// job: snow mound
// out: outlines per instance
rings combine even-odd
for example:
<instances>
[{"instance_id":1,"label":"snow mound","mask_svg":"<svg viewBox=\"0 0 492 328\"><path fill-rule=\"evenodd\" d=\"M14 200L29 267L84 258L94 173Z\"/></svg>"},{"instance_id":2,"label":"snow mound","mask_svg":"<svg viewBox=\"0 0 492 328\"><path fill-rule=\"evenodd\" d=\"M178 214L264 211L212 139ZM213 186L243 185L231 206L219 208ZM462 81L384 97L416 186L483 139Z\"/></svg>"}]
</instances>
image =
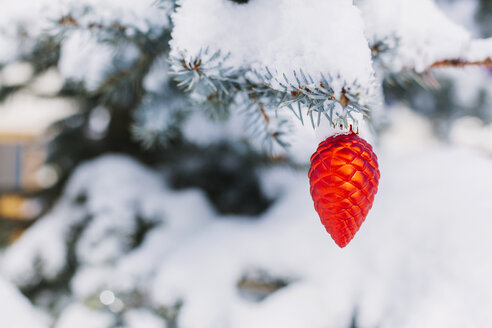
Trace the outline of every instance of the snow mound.
<instances>
[{"instance_id":1,"label":"snow mound","mask_svg":"<svg viewBox=\"0 0 492 328\"><path fill-rule=\"evenodd\" d=\"M447 327L478 326L492 322L492 316L485 311L476 310L492 303L492 289L487 282L492 270L490 263L482 260L491 254L492 247L488 241L489 218L483 214L492 210L491 202L476 202L491 192L490 159L468 151L442 148L433 148L397 158L381 157L382 176L380 190L373 209L354 241L344 251L337 248L322 228L313 209L305 176L275 170L266 177L265 184L280 184L287 193L256 223L217 221L202 230L163 261L152 290L156 303L167 304L176 298L184 301L180 321L184 326L214 327L218 326L243 327L298 327L300 322L309 327L348 326L356 308L358 325L365 327L418 327L442 325ZM241 272L251 267L291 276L294 281L259 304L252 304L242 299L235 288Z\"/></svg>"},{"instance_id":2,"label":"snow mound","mask_svg":"<svg viewBox=\"0 0 492 328\"><path fill-rule=\"evenodd\" d=\"M111 312L130 323L141 317L157 327L164 322L158 310L180 305L178 326L195 327L307 327L349 326L353 316L361 327L488 326L492 321L492 315L482 309L492 305L492 287L488 282L492 272L490 258L492 247L488 238L491 222L485 213L492 212L492 203L484 200L492 191L491 159L475 152L433 145L394 155L380 154L381 184L373 209L354 240L345 249L339 249L325 232L313 208L305 172L294 172L285 168L264 169L262 182L267 193L279 199L257 220L241 217L224 217L214 213L202 193L195 190L180 192L170 190L161 182L161 175L123 156L106 156L83 165L74 174L59 205L47 216L34 225L5 255L2 270L13 280L30 272L39 258L47 261L49 270L34 274L48 276L63 264L63 250L53 251L64 243L65 237L62 233L87 213L92 217L84 225L75 246L75 255L80 264L69 284L71 296L64 301L66 307L55 327L62 327L73 318L87 317L98 327L111 319ZM281 277L286 283L259 303L243 297L237 286L246 272L266 272L273 277ZM152 224L139 243L132 243L132 231L141 220ZM104 293L111 295L120 308L101 298Z\"/></svg>"},{"instance_id":3,"label":"snow mound","mask_svg":"<svg viewBox=\"0 0 492 328\"><path fill-rule=\"evenodd\" d=\"M47 318L35 309L29 301L19 292L15 286L10 284L2 278L0 278L0 314L2 326L9 327L49 328Z\"/></svg>"},{"instance_id":4,"label":"snow mound","mask_svg":"<svg viewBox=\"0 0 492 328\"><path fill-rule=\"evenodd\" d=\"M103 313L96 311L91 310L85 306L76 304L68 307L60 317L57 324L56 324L55 328L104 328L113 326L115 322L114 318L108 313Z\"/></svg>"}]
</instances>

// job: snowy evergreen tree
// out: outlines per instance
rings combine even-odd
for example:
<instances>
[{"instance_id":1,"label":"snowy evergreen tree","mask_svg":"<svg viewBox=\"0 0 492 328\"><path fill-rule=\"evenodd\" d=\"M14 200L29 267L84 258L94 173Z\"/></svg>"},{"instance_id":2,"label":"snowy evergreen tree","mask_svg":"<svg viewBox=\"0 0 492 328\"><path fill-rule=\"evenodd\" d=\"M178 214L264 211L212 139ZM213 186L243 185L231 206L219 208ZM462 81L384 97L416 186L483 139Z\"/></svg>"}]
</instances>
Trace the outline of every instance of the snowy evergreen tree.
<instances>
[{"instance_id":1,"label":"snowy evergreen tree","mask_svg":"<svg viewBox=\"0 0 492 328\"><path fill-rule=\"evenodd\" d=\"M47 165L57 172L57 183L35 196L49 204L44 214L1 254L0 288L17 300L15 310L43 327L362 327L483 326L492 323L489 313L475 314L477 301L492 305L492 287L477 285L492 274L492 266L483 266L477 277L463 275L454 266L475 265L480 256L490 255L486 229L464 233L469 207L427 208L432 194L442 194L440 199L457 205L465 196L452 188L476 178L471 169L456 175L455 169L472 166L491 182L490 160L460 152L428 151L422 156L443 164L440 170L428 169L427 163L411 158L389 158L384 166L381 205L371 215L380 222L369 226L345 253L331 247L312 207L306 175L310 157L320 141L336 132L354 129L376 146L380 135L392 130L391 113L405 106L424 116L437 137L449 141L459 137L456 121L473 115L482 127L492 121L492 41L490 37L492 8L484 1L380 0L242 0L152 0L130 1L21 0L1 6L0 19L0 64L3 71L20 62L29 64L33 74L22 83L0 85L0 101L24 90L32 90L37 79L54 70L64 83L50 98L69 97L77 101L77 114L55 124L47 133ZM486 289L486 296L464 305L448 296L468 288ZM480 201L473 210L477 226L490 227L481 213L491 212L490 203ZM433 239L450 217L454 223L443 240ZM465 250L471 239L483 250L471 259ZM397 190L404 187L413 203L403 208ZM429 274L435 283L426 289L418 270ZM490 185L481 183L475 193L491 194ZM4 279L13 283L32 304L21 297ZM421 172L417 180L405 174L414 169ZM410 245L423 247L417 260ZM440 274L458 277L438 282ZM433 297L437 306L420 305ZM443 268L434 268L437 259L443 259ZM384 140L398 139L396 132ZM434 178L437 184L422 187Z\"/></svg>"}]
</instances>

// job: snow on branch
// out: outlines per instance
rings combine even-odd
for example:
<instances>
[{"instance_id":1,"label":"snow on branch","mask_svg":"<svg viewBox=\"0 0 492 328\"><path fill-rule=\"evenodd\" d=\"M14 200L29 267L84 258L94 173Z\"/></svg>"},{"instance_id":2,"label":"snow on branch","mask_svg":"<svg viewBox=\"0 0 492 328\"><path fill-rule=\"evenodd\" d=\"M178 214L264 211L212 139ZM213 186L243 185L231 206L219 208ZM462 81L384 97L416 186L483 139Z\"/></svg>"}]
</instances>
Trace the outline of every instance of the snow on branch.
<instances>
[{"instance_id":1,"label":"snow on branch","mask_svg":"<svg viewBox=\"0 0 492 328\"><path fill-rule=\"evenodd\" d=\"M406 72L410 70L421 73L435 67L491 66L492 50L492 39L473 40L469 32L448 18L432 0L397 0L393 1L377 0L359 0L358 4L366 25L366 35L370 41L373 58L383 62L383 68L390 72Z\"/></svg>"},{"instance_id":2,"label":"snow on branch","mask_svg":"<svg viewBox=\"0 0 492 328\"><path fill-rule=\"evenodd\" d=\"M146 34L147 36L158 35L162 29L170 26L170 14L174 8L174 1L169 0L163 1L158 6L154 0L144 0L137 3L124 1L117 1L113 0L107 1L91 0L82 2L73 0L65 0L62 4L58 3L51 6L52 13L51 17L56 24L67 27L74 27L105 30L110 30L124 32L130 36L136 33Z\"/></svg>"},{"instance_id":3,"label":"snow on branch","mask_svg":"<svg viewBox=\"0 0 492 328\"><path fill-rule=\"evenodd\" d=\"M388 56L384 66L390 71L397 72L404 70L413 69L419 73L431 66L434 62L451 58L460 58L468 49L471 39L469 32L459 25L450 20L438 7L432 0L397 0L393 1L381 0L359 0L358 5L361 10L366 28L365 32L368 39L373 46L385 39L392 38L396 41L393 46L394 55Z\"/></svg>"},{"instance_id":4,"label":"snow on branch","mask_svg":"<svg viewBox=\"0 0 492 328\"><path fill-rule=\"evenodd\" d=\"M6 326L10 326L38 328L42 328L49 327L49 323L48 316L44 314L40 311L35 309L25 296L21 294L19 290L14 285L7 281L2 277L0 280L0 303L2 324Z\"/></svg>"},{"instance_id":5,"label":"snow on branch","mask_svg":"<svg viewBox=\"0 0 492 328\"><path fill-rule=\"evenodd\" d=\"M370 50L363 33L363 25L358 9L348 2L339 0L321 1L311 1L309 5L300 5L287 0L275 1L255 1L240 5L230 1L181 0L173 19L175 26L172 33L171 48L171 71L175 76L180 86L191 93L191 98L201 106L214 109L217 116L227 115L231 106L242 102L245 107L254 109L265 126L271 125L271 117L276 117L280 108L288 107L302 123L307 116L313 126L319 125L322 117L327 118L332 124L336 119L351 120L353 112L366 113L376 90ZM283 134L275 132L269 132L270 138ZM220 16L220 24L216 23Z\"/></svg>"},{"instance_id":6,"label":"snow on branch","mask_svg":"<svg viewBox=\"0 0 492 328\"><path fill-rule=\"evenodd\" d=\"M431 68L442 67L453 67L476 66L480 66L492 68L492 37L487 39L479 40L475 40L471 41L470 45L467 52L461 57L457 58L450 59L446 59L434 62L431 66Z\"/></svg>"},{"instance_id":7,"label":"snow on branch","mask_svg":"<svg viewBox=\"0 0 492 328\"><path fill-rule=\"evenodd\" d=\"M23 54L29 53L42 36L59 33L62 28L80 29L85 28L96 30L116 32L131 37L137 35L158 36L162 28L170 27L170 14L174 9L174 0L163 0L156 2L155 0L125 1L109 0L105 1L95 0L82 1L74 0L62 0L58 1L46 0L33 1L29 0L9 1L0 12L0 45L3 50L0 54L0 64L14 60Z\"/></svg>"}]
</instances>

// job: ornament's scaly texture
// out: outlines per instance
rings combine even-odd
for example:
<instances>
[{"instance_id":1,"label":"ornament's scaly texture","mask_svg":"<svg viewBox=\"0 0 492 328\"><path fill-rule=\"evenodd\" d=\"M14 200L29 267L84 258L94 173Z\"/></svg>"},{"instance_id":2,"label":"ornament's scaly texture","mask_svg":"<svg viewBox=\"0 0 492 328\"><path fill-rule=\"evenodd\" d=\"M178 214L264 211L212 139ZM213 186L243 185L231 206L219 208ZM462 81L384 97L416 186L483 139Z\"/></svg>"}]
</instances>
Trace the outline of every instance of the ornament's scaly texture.
<instances>
[{"instance_id":1,"label":"ornament's scaly texture","mask_svg":"<svg viewBox=\"0 0 492 328\"><path fill-rule=\"evenodd\" d=\"M311 167L309 171L310 189L315 208L318 213L325 228L339 246L344 247L350 242L360 227L372 206L374 197L377 192L380 174L378 168L377 157L368 143L352 132L346 135L338 135L330 137L319 144L318 148L311 158Z\"/></svg>"}]
</instances>

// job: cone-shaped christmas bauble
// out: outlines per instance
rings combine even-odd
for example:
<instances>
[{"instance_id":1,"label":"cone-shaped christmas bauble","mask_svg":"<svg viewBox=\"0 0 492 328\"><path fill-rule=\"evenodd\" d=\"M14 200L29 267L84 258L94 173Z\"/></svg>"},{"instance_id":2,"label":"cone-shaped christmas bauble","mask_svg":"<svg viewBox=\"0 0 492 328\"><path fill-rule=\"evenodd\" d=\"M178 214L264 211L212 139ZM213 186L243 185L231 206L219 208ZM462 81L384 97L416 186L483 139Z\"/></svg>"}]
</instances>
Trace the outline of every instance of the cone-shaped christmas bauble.
<instances>
[{"instance_id":1,"label":"cone-shaped christmas bauble","mask_svg":"<svg viewBox=\"0 0 492 328\"><path fill-rule=\"evenodd\" d=\"M365 219L373 203L374 197L377 192L380 174L378 168L377 157L368 143L356 134L352 133L343 135L336 135L328 138L319 144L318 148L311 158L311 167L309 171L310 190L314 203L314 207L327 231L338 245L343 248L351 241Z\"/></svg>"}]
</instances>

